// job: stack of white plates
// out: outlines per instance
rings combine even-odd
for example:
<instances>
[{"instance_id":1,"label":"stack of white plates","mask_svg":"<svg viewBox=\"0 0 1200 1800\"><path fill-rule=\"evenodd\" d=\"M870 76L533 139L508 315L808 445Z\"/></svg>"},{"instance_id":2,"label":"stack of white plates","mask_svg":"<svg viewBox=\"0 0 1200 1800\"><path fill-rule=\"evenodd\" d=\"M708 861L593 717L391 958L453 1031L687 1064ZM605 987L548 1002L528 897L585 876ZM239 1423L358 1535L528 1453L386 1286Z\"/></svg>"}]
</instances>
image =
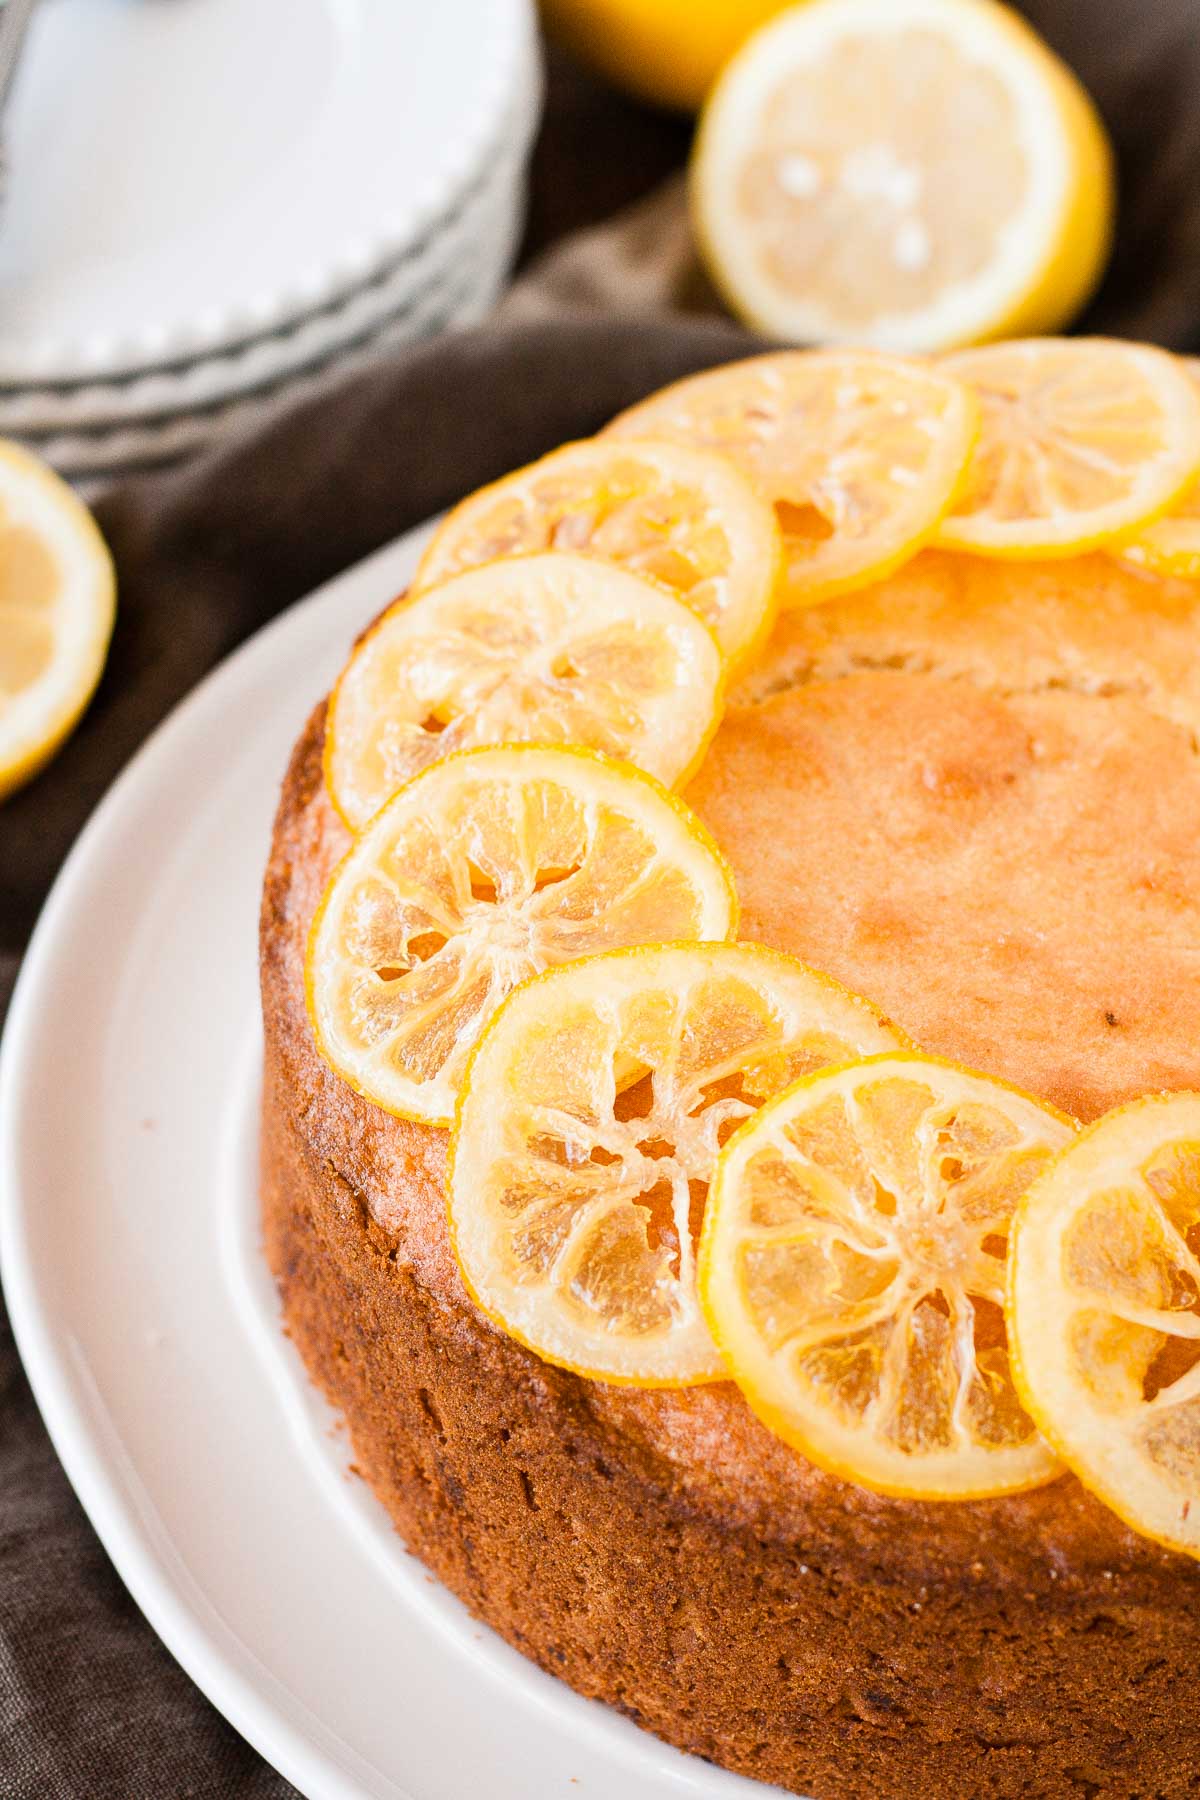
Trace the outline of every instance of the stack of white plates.
<instances>
[{"instance_id":1,"label":"stack of white plates","mask_svg":"<svg viewBox=\"0 0 1200 1800\"><path fill-rule=\"evenodd\" d=\"M126 470L175 460L396 345L481 316L499 293L516 248L540 90L532 0L41 0L3 125L9 184L0 213L0 436L18 437L68 475L94 489Z\"/></svg>"}]
</instances>

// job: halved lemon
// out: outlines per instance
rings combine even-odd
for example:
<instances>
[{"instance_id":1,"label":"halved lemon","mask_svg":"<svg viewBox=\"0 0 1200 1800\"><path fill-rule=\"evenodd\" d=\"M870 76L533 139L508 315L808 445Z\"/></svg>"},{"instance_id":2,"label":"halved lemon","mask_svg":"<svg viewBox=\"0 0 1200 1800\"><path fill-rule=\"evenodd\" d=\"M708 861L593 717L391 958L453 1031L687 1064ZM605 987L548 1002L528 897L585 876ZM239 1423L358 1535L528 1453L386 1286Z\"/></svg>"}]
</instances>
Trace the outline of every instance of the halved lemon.
<instances>
[{"instance_id":1,"label":"halved lemon","mask_svg":"<svg viewBox=\"0 0 1200 1800\"><path fill-rule=\"evenodd\" d=\"M488 1018L513 987L549 966L608 949L669 939L725 940L736 930L737 899L728 865L695 815L650 776L582 749L521 745L466 751L436 764L409 782L372 820L332 877L312 926L306 966L307 999L317 1041L326 1060L358 1091L393 1113L434 1123L449 1123L466 1059Z\"/></svg>"},{"instance_id":2,"label":"halved lemon","mask_svg":"<svg viewBox=\"0 0 1200 1800\"><path fill-rule=\"evenodd\" d=\"M413 585L418 589L475 565L510 555L557 549L595 554L660 581L686 601L708 623L727 658L740 664L750 659L769 633L777 607L783 548L773 510L733 463L710 452L678 445L591 440L568 445L468 497L448 515L426 550Z\"/></svg>"},{"instance_id":3,"label":"halved lemon","mask_svg":"<svg viewBox=\"0 0 1200 1800\"><path fill-rule=\"evenodd\" d=\"M766 1106L732 1138L717 1163L700 1250L700 1294L713 1336L754 1412L817 1466L879 1492L924 1499L962 1499L1012 1492L1043 1483L1062 1471L1016 1398L1003 1321L1007 1242L1013 1210L1031 1180L1075 1134L1067 1117L1003 1083L934 1058L901 1053L876 1057L804 1078Z\"/></svg>"},{"instance_id":4,"label":"halved lemon","mask_svg":"<svg viewBox=\"0 0 1200 1800\"><path fill-rule=\"evenodd\" d=\"M962 491L938 530L938 541L947 547L991 556L1038 557L1073 555L1135 532L1167 509L1200 472L1200 393L1178 360L1158 349L1119 340L1081 339L1029 339L960 352L943 359L941 366L974 388L984 409L982 429Z\"/></svg>"},{"instance_id":5,"label":"halved lemon","mask_svg":"<svg viewBox=\"0 0 1200 1800\"><path fill-rule=\"evenodd\" d=\"M632 762L669 785L680 784L697 764L720 719L723 689L722 657L714 638L698 616L662 586L597 559L550 551L473 568L390 608L357 647L331 696L326 732L325 777L335 804L349 826L357 831L399 787L426 766L458 749L508 742L578 743Z\"/></svg>"},{"instance_id":6,"label":"halved lemon","mask_svg":"<svg viewBox=\"0 0 1200 1800\"><path fill-rule=\"evenodd\" d=\"M44 765L72 729L90 699L103 669L115 616L115 577L110 554L91 516L72 490L42 463L10 443L0 442L0 798L28 780Z\"/></svg>"},{"instance_id":7,"label":"halved lemon","mask_svg":"<svg viewBox=\"0 0 1200 1800\"><path fill-rule=\"evenodd\" d=\"M759 331L791 341L871 343L890 350L930 351L998 336L1059 330L1074 315L1100 276L1110 244L1113 213L1112 159L1105 133L1089 98L1071 72L1013 11L984 0L808 0L755 33L725 69L706 106L691 168L692 211L704 259L735 311Z\"/></svg>"},{"instance_id":8,"label":"halved lemon","mask_svg":"<svg viewBox=\"0 0 1200 1800\"><path fill-rule=\"evenodd\" d=\"M754 945L675 945L613 952L551 970L511 994L486 1029L472 1057L457 1111L448 1188L451 1234L467 1286L481 1308L507 1332L546 1359L597 1379L641 1386L678 1386L719 1379L725 1372L699 1309L695 1285L695 1243L717 1149L736 1124L798 1073L843 1056L894 1047L902 1039L868 1004L789 956Z\"/></svg>"},{"instance_id":9,"label":"halved lemon","mask_svg":"<svg viewBox=\"0 0 1200 1800\"><path fill-rule=\"evenodd\" d=\"M978 408L969 388L934 369L892 357L858 351L792 352L749 359L692 376L652 396L611 422L605 433L624 438L665 438L700 443L725 454L744 468L776 509L783 534L785 556L784 607L807 605L889 573L929 541L957 492L978 430Z\"/></svg>"},{"instance_id":10,"label":"halved lemon","mask_svg":"<svg viewBox=\"0 0 1200 1800\"><path fill-rule=\"evenodd\" d=\"M1137 1532L1194 1556L1200 1556L1200 1093L1150 1095L1106 1115L1086 1130L1033 1184L1021 1202L1015 1221L1008 1310L1014 1373L1023 1402L1045 1437L1080 1480Z\"/></svg>"},{"instance_id":11,"label":"halved lemon","mask_svg":"<svg viewBox=\"0 0 1200 1800\"><path fill-rule=\"evenodd\" d=\"M1162 515L1116 546L1120 557L1137 567L1168 577L1200 578L1200 480L1193 480ZM1200 393L1200 359L1181 359L1181 364Z\"/></svg>"}]
</instances>

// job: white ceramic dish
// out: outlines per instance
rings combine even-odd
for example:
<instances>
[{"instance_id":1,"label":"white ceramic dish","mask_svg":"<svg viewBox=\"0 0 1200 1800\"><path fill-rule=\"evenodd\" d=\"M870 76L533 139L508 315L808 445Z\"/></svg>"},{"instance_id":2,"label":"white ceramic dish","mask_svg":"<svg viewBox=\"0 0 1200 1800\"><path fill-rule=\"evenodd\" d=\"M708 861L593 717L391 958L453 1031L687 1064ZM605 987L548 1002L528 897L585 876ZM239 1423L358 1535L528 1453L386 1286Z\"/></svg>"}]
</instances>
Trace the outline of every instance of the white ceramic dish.
<instances>
[{"instance_id":1,"label":"white ceramic dish","mask_svg":"<svg viewBox=\"0 0 1200 1800\"><path fill-rule=\"evenodd\" d=\"M444 330L465 328L481 321L492 308L502 288L506 266L460 273L452 287L432 292L399 321L319 369L297 377L260 396L252 396L192 417L170 420L144 431L135 426L109 434L67 436L48 444L34 442L30 446L52 463L90 504L117 482L139 473L147 473L216 447L222 438L238 432L259 430L277 413L294 404L314 399L403 346Z\"/></svg>"},{"instance_id":2,"label":"white ceramic dish","mask_svg":"<svg viewBox=\"0 0 1200 1800\"><path fill-rule=\"evenodd\" d=\"M301 374L260 395L250 396L195 414L93 434L67 434L45 440L23 440L70 481L91 484L110 483L136 471L149 469L206 451L232 433L259 429L280 409L313 398L396 349L437 332L477 323L493 305L502 284L503 270L490 266L460 271L455 281L444 288L435 288L395 321L389 322L361 344L312 371Z\"/></svg>"},{"instance_id":3,"label":"white ceramic dish","mask_svg":"<svg viewBox=\"0 0 1200 1800\"><path fill-rule=\"evenodd\" d=\"M500 286L501 272L471 268L446 287L435 287L393 321L389 321L359 345L260 394L248 396L195 413L93 433L62 434L45 439L26 437L22 440L69 480L116 480L127 472L154 467L205 451L233 432L260 428L277 410L313 397L395 349L437 332L475 322L486 313Z\"/></svg>"},{"instance_id":4,"label":"white ceramic dish","mask_svg":"<svg viewBox=\"0 0 1200 1800\"><path fill-rule=\"evenodd\" d=\"M424 534L414 534L351 570L254 639L203 684L146 745L98 809L49 899L21 973L0 1058L0 1265L17 1340L61 1459L116 1567L167 1646L222 1711L311 1800L684 1800L751 1800L765 1790L679 1754L536 1670L469 1617L403 1550L371 1494L347 1475L345 1444L280 1332L271 1285L259 1258L255 1190L258 1040L255 936L260 879L280 776L307 709L333 677L354 632L412 573Z\"/></svg>"},{"instance_id":5,"label":"white ceramic dish","mask_svg":"<svg viewBox=\"0 0 1200 1800\"><path fill-rule=\"evenodd\" d=\"M162 418L130 421L95 429L42 434L20 431L14 434L69 479L114 479L124 470L155 465L204 450L234 431L256 428L281 407L311 397L391 350L448 328L465 326L482 318L499 296L516 250L524 214L524 164L502 167L462 214L441 264L423 289L380 317L353 342L327 354L314 366L300 370L256 392L202 408L181 410Z\"/></svg>"},{"instance_id":6,"label":"white ceramic dish","mask_svg":"<svg viewBox=\"0 0 1200 1800\"><path fill-rule=\"evenodd\" d=\"M542 86L540 65L532 47L519 92L486 165L452 209L431 224L418 247L333 304L238 346L173 367L113 380L49 386L0 387L0 434L33 438L146 425L146 421L185 415L278 386L284 379L318 366L383 328L418 303L433 285L445 282L452 266L469 248L483 218L514 205L540 112Z\"/></svg>"},{"instance_id":7,"label":"white ceramic dish","mask_svg":"<svg viewBox=\"0 0 1200 1800\"><path fill-rule=\"evenodd\" d=\"M170 5L126 5L107 0L48 0L35 16L5 123L9 173L0 246L0 384L88 381L189 360L277 330L347 295L420 246L424 234L487 168L527 73L533 29L531 0L192 0Z\"/></svg>"}]
</instances>

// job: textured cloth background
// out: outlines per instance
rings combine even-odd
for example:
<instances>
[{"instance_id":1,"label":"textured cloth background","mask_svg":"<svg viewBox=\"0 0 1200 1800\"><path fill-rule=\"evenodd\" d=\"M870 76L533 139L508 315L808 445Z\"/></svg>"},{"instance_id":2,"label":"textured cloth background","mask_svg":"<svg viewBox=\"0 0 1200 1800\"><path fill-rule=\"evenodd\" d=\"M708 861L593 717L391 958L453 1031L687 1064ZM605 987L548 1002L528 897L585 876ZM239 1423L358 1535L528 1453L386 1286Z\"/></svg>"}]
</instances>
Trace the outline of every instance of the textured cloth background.
<instances>
[{"instance_id":1,"label":"textured cloth background","mask_svg":"<svg viewBox=\"0 0 1200 1800\"><path fill-rule=\"evenodd\" d=\"M33 787L0 807L0 1014L43 896L80 825L129 755L172 704L245 635L325 579L480 483L599 423L656 385L750 347L738 330L715 319L669 317L672 309L703 313L714 305L693 259L678 181L656 190L623 216L547 251L510 297L496 326L417 348L264 432L180 473L135 482L100 503L100 521L117 558L122 603L108 671L81 729ZM61 1473L0 1317L0 1800L259 1800L292 1794L205 1702L146 1627L107 1561ZM1122 191L1118 251L1085 326L1200 350L1200 0L1040 0L1026 10L1090 85L1118 145ZM686 146L686 128L569 82L553 86L534 209L534 240L552 240L565 221L595 219L669 168Z\"/></svg>"}]
</instances>

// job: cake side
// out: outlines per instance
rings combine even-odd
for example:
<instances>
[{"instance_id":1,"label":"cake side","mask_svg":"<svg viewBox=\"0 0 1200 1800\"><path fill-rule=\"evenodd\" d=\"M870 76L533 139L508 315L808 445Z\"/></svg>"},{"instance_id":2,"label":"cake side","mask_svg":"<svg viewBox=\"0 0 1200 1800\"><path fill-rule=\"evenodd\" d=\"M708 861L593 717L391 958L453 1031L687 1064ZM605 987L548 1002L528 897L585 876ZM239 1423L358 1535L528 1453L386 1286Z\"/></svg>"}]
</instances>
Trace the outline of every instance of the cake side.
<instances>
[{"instance_id":1,"label":"cake side","mask_svg":"<svg viewBox=\"0 0 1200 1800\"><path fill-rule=\"evenodd\" d=\"M439 1298L392 1258L393 1242L291 1126L280 1092L268 1089L263 1151L265 1239L293 1337L311 1372L348 1418L357 1462L411 1550L484 1621L543 1668L686 1750L802 1794L844 1796L958 1793L977 1795L1188 1794L1200 1773L1200 1733L1179 1700L1199 1644L1190 1589L1169 1603L1130 1603L1128 1574L1095 1591L1044 1586L996 1595L981 1521L979 1557L954 1580L912 1584L909 1570L815 1561L805 1538L775 1544L682 1493L633 1440L602 1428L577 1391L581 1386Z\"/></svg>"},{"instance_id":2,"label":"cake side","mask_svg":"<svg viewBox=\"0 0 1200 1800\"><path fill-rule=\"evenodd\" d=\"M444 1134L387 1117L339 1084L313 1050L301 992L304 935L325 878L346 842L320 787L321 713L302 738L285 786L264 896L262 950L266 1061L262 1181L266 1243L292 1335L309 1368L347 1417L359 1464L413 1550L479 1615L541 1665L684 1747L763 1779L822 1796L938 1791L1006 1795L1191 1791L1200 1776L1200 1734L1179 1704L1200 1634L1193 1620L1200 1570L1128 1533L1069 1479L1016 1499L940 1508L879 1499L809 1469L760 1428L728 1385L681 1395L604 1389L547 1366L493 1329L468 1302L446 1242L443 1202ZM1079 1759L1063 1770L1062 1743L1074 1744Z\"/></svg>"}]
</instances>

